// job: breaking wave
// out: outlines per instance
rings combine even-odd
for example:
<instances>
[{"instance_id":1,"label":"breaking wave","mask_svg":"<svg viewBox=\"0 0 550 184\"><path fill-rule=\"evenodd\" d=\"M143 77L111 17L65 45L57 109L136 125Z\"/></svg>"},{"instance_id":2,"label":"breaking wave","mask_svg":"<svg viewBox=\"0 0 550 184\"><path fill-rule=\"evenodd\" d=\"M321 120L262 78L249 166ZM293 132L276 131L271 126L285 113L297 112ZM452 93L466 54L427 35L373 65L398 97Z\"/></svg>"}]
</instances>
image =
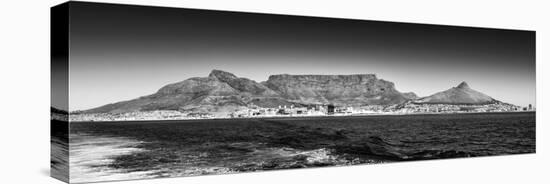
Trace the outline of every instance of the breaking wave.
<instances>
[{"instance_id":1,"label":"breaking wave","mask_svg":"<svg viewBox=\"0 0 550 184\"><path fill-rule=\"evenodd\" d=\"M70 134L70 160L70 181L75 183L104 181L109 180L126 180L140 178L151 178L148 174L152 173L153 171L132 172L122 169L116 169L108 166L114 161L114 158L118 156L132 154L145 151L145 150L135 147L142 142L125 138L113 137L100 137L88 135L84 135Z\"/></svg>"}]
</instances>

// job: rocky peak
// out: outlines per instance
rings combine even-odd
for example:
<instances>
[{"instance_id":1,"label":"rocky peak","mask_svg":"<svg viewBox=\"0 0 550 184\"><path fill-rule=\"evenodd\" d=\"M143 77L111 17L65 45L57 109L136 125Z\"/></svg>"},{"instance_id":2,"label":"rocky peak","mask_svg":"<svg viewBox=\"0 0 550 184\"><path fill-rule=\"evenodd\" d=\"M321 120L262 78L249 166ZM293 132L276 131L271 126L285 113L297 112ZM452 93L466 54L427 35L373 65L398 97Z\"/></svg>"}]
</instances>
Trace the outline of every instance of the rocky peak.
<instances>
[{"instance_id":1,"label":"rocky peak","mask_svg":"<svg viewBox=\"0 0 550 184\"><path fill-rule=\"evenodd\" d=\"M470 88L468 84L464 81L460 83L457 87L457 88L464 89Z\"/></svg>"},{"instance_id":2,"label":"rocky peak","mask_svg":"<svg viewBox=\"0 0 550 184\"><path fill-rule=\"evenodd\" d=\"M457 86L447 90L440 92L434 94L420 99L414 102L418 103L441 104L488 104L497 102L493 98L487 95L470 88L466 82L462 82Z\"/></svg>"},{"instance_id":3,"label":"rocky peak","mask_svg":"<svg viewBox=\"0 0 550 184\"><path fill-rule=\"evenodd\" d=\"M220 80L223 81L233 80L238 78L238 77L231 73L225 71L219 70L213 69L209 75L210 78L215 78Z\"/></svg>"},{"instance_id":4,"label":"rocky peak","mask_svg":"<svg viewBox=\"0 0 550 184\"><path fill-rule=\"evenodd\" d=\"M276 93L265 86L252 80L245 78L240 78L235 75L231 73L220 70L212 70L208 78L210 78L229 85L231 87L239 91L243 94L258 96L277 96Z\"/></svg>"}]
</instances>

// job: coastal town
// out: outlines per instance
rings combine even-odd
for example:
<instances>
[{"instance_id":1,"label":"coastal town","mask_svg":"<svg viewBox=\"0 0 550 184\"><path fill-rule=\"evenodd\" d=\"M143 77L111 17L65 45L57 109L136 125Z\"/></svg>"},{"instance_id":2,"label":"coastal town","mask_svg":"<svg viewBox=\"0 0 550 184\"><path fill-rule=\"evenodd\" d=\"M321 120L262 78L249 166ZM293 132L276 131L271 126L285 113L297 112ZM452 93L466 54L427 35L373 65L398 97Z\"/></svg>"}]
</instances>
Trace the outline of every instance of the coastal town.
<instances>
[{"instance_id":1,"label":"coastal town","mask_svg":"<svg viewBox=\"0 0 550 184\"><path fill-rule=\"evenodd\" d=\"M196 112L185 110L167 110L139 111L120 113L84 113L77 111L70 113L70 121L77 122L102 121L134 121L157 120L184 120L207 119L222 119L245 118L293 117L324 116L357 116L380 115L396 115L419 114L441 114L464 113L514 112L529 111L535 111L533 106L522 107L505 103L495 103L479 105L439 104L427 104L405 103L404 104L384 105L370 105L358 107L344 106L340 106L329 104L324 105L290 106L281 106L274 108L267 108L250 105L246 107L242 107L232 112L222 113Z\"/></svg>"}]
</instances>

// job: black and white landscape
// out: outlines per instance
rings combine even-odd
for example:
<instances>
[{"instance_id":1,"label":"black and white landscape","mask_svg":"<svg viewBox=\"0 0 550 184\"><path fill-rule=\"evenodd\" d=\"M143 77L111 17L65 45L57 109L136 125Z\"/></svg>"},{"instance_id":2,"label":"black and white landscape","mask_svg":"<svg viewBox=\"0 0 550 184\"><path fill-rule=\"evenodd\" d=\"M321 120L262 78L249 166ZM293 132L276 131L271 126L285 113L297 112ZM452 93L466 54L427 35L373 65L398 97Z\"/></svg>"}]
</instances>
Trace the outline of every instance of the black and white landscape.
<instances>
[{"instance_id":1,"label":"black and white landscape","mask_svg":"<svg viewBox=\"0 0 550 184\"><path fill-rule=\"evenodd\" d=\"M529 31L493 29L277 15L75 2L68 2L67 9L70 51L67 64L52 64L52 93L52 176L73 183L265 171L270 170L385 163L391 162L536 153L535 102L535 32ZM67 99L58 100L61 92L69 92Z\"/></svg>"},{"instance_id":2,"label":"black and white landscape","mask_svg":"<svg viewBox=\"0 0 550 184\"><path fill-rule=\"evenodd\" d=\"M83 111L74 112L71 117L71 121L113 121L136 120L199 119L273 117L302 117L336 115L334 116L371 115L446 113L490 112L514 112L530 110L522 107L502 102L469 87L467 83L463 82L452 88L424 97L419 97L413 92L402 93L396 90L392 82L377 78L375 74L335 75L294 75L282 74L269 76L268 80L260 83L246 78L240 78L231 73L219 70L212 70L208 77L195 77L179 82L167 85L159 89L156 93L125 101L114 103Z\"/></svg>"}]
</instances>

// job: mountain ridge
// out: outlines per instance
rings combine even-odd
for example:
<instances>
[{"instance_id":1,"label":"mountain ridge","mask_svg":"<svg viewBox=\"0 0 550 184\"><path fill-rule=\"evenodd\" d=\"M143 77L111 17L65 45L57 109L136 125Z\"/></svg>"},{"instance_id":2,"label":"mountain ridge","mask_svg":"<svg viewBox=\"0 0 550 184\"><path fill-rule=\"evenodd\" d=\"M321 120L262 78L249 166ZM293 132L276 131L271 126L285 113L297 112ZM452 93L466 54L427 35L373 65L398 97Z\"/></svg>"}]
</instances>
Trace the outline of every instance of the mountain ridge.
<instances>
[{"instance_id":1,"label":"mountain ridge","mask_svg":"<svg viewBox=\"0 0 550 184\"><path fill-rule=\"evenodd\" d=\"M481 105L499 103L504 103L473 89L464 81L452 88L424 97L418 97L414 92L399 92L395 87L394 83L386 80L377 78L376 74L326 75L298 75L284 74L270 75L266 81L260 82L238 76L226 71L213 69L207 77L195 77L163 86L155 93L130 100L113 103L82 111L86 113L121 113L137 111L172 110L207 113L226 113L230 111L242 110L252 105L267 108L276 108L280 106L291 106L328 105L360 107L370 105L389 105L410 103L423 104Z\"/></svg>"},{"instance_id":2,"label":"mountain ridge","mask_svg":"<svg viewBox=\"0 0 550 184\"><path fill-rule=\"evenodd\" d=\"M281 74L269 76L268 81L258 82L245 78L241 78L231 73L225 71L213 69L207 77L195 77L161 87L156 93L129 100L109 104L83 111L85 113L121 113L135 111L164 110L184 110L205 112L234 110L251 105L262 107L274 107L286 105L303 105L326 104L359 106L364 105L384 105L401 103L417 97L414 93L402 93L396 90L394 83L382 79L378 79L375 74L331 75L299 75Z\"/></svg>"}]
</instances>

